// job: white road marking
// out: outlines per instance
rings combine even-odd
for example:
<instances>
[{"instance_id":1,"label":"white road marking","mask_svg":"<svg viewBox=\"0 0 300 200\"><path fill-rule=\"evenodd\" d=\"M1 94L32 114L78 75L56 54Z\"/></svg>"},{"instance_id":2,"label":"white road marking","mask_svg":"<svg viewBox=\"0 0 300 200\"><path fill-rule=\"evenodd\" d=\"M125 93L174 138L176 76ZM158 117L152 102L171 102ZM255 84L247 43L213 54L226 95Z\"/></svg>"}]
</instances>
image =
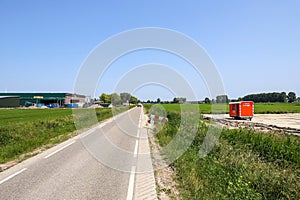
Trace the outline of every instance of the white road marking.
<instances>
[{"instance_id":1,"label":"white road marking","mask_svg":"<svg viewBox=\"0 0 300 200\"><path fill-rule=\"evenodd\" d=\"M52 156L62 150L75 143L77 141L72 141L72 142L64 146L59 149L44 157L46 159Z\"/></svg>"},{"instance_id":2,"label":"white road marking","mask_svg":"<svg viewBox=\"0 0 300 200\"><path fill-rule=\"evenodd\" d=\"M137 140L136 140L134 152L134 158L138 157L137 156L138 150L139 141Z\"/></svg>"},{"instance_id":3,"label":"white road marking","mask_svg":"<svg viewBox=\"0 0 300 200\"><path fill-rule=\"evenodd\" d=\"M140 129L138 129L137 134L137 138L141 137L140 136Z\"/></svg>"},{"instance_id":4,"label":"white road marking","mask_svg":"<svg viewBox=\"0 0 300 200\"><path fill-rule=\"evenodd\" d=\"M27 171L27 168L23 168L23 169L15 173L0 181L0 185L5 182L12 178L25 171L26 169Z\"/></svg>"},{"instance_id":5,"label":"white road marking","mask_svg":"<svg viewBox=\"0 0 300 200\"><path fill-rule=\"evenodd\" d=\"M134 185L135 180L136 166L132 166L130 176L128 189L127 196L127 200L131 200L133 199Z\"/></svg>"},{"instance_id":6,"label":"white road marking","mask_svg":"<svg viewBox=\"0 0 300 200\"><path fill-rule=\"evenodd\" d=\"M142 118L141 120L142 116L140 115L139 121L138 128L141 128Z\"/></svg>"}]
</instances>

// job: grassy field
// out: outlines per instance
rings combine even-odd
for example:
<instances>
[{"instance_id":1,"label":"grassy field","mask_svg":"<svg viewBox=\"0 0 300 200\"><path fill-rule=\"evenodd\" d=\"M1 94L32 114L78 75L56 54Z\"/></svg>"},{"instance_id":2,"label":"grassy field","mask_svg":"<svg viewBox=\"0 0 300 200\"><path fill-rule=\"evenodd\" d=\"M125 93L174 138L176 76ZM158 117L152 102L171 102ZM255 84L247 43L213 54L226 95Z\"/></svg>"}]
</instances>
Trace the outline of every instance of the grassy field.
<instances>
[{"instance_id":1,"label":"grassy field","mask_svg":"<svg viewBox=\"0 0 300 200\"><path fill-rule=\"evenodd\" d=\"M5 162L20 158L21 155L35 150L41 147L48 148L69 138L76 135L72 109L0 109L0 163L5 163ZM96 109L97 120L100 121L112 117L112 108L102 108L100 109ZM85 123L79 125L83 128L93 125L94 121L89 121L86 116L80 115L83 119L79 119ZM127 110L126 106L121 108L115 109L114 108L113 113L116 114ZM90 109L80 109L83 111L87 111Z\"/></svg>"},{"instance_id":2,"label":"grassy field","mask_svg":"<svg viewBox=\"0 0 300 200\"><path fill-rule=\"evenodd\" d=\"M259 103L255 104L255 113L260 114L272 114L289 113L300 113L300 103Z\"/></svg>"},{"instance_id":3,"label":"grassy field","mask_svg":"<svg viewBox=\"0 0 300 200\"><path fill-rule=\"evenodd\" d=\"M300 103L255 103L255 113L258 114L273 114L292 113L300 113ZM202 114L210 114L212 111L213 108L214 113L228 113L228 105L226 104L199 104L199 110L200 110ZM167 111L179 111L181 110L181 106L188 106L190 105L170 104L161 104L165 109ZM145 106L146 108L150 108L152 104L146 104Z\"/></svg>"},{"instance_id":4,"label":"grassy field","mask_svg":"<svg viewBox=\"0 0 300 200\"><path fill-rule=\"evenodd\" d=\"M199 151L209 126L200 120L197 133L192 144L184 154L172 164L176 169L176 177L173 179L178 183L178 187L182 199L300 199L300 137L275 134L270 134L255 132L246 129L222 130L217 144L209 154L203 158L199 158ZM183 124L182 131L183 129L188 136L194 126L187 120L183 123L181 121L180 114L175 111L168 111L169 122L165 124L162 130L156 134L157 139L161 146L166 146L173 138L179 129L180 122ZM163 153L167 159L172 156L172 151L168 152L163 150Z\"/></svg>"}]
</instances>

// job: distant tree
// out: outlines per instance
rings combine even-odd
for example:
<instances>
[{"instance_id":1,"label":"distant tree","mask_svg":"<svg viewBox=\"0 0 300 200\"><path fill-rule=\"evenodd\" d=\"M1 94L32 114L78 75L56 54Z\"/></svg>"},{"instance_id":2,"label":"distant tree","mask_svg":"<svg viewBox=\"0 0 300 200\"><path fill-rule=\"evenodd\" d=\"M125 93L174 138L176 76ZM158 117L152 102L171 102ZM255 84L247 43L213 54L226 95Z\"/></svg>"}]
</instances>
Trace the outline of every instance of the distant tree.
<instances>
[{"instance_id":1,"label":"distant tree","mask_svg":"<svg viewBox=\"0 0 300 200\"><path fill-rule=\"evenodd\" d=\"M209 98L207 96L204 101L205 104L210 104L211 102Z\"/></svg>"},{"instance_id":2,"label":"distant tree","mask_svg":"<svg viewBox=\"0 0 300 200\"><path fill-rule=\"evenodd\" d=\"M264 102L286 102L287 98L287 96L285 92L277 93L279 92L275 92L271 93L267 93L253 94L247 95L244 97L243 98L244 101Z\"/></svg>"},{"instance_id":3,"label":"distant tree","mask_svg":"<svg viewBox=\"0 0 300 200\"><path fill-rule=\"evenodd\" d=\"M178 98L174 97L173 100L174 105L175 104L179 103L179 102Z\"/></svg>"},{"instance_id":4,"label":"distant tree","mask_svg":"<svg viewBox=\"0 0 300 200\"><path fill-rule=\"evenodd\" d=\"M300 102L300 97L298 97L296 101L299 102Z\"/></svg>"},{"instance_id":5,"label":"distant tree","mask_svg":"<svg viewBox=\"0 0 300 200\"><path fill-rule=\"evenodd\" d=\"M160 97L159 99L158 97L156 103L158 103L158 105L161 101Z\"/></svg>"},{"instance_id":6,"label":"distant tree","mask_svg":"<svg viewBox=\"0 0 300 200\"><path fill-rule=\"evenodd\" d=\"M111 103L111 100L110 95L103 93L102 93L100 97L100 101L102 101L104 103Z\"/></svg>"},{"instance_id":7,"label":"distant tree","mask_svg":"<svg viewBox=\"0 0 300 200\"><path fill-rule=\"evenodd\" d=\"M226 95L220 95L216 97L216 103L228 103L229 101L228 96Z\"/></svg>"},{"instance_id":8,"label":"distant tree","mask_svg":"<svg viewBox=\"0 0 300 200\"><path fill-rule=\"evenodd\" d=\"M296 96L295 92L289 92L287 98L288 96L288 102L291 103L296 101Z\"/></svg>"},{"instance_id":9,"label":"distant tree","mask_svg":"<svg viewBox=\"0 0 300 200\"><path fill-rule=\"evenodd\" d=\"M130 101L131 95L128 93L120 93L121 103L128 103Z\"/></svg>"},{"instance_id":10,"label":"distant tree","mask_svg":"<svg viewBox=\"0 0 300 200\"><path fill-rule=\"evenodd\" d=\"M287 102L287 97L286 92L281 92L280 95L279 101L282 102Z\"/></svg>"},{"instance_id":11,"label":"distant tree","mask_svg":"<svg viewBox=\"0 0 300 200\"><path fill-rule=\"evenodd\" d=\"M177 103L182 104L186 102L186 98L182 97L176 97L173 99L173 103Z\"/></svg>"},{"instance_id":12,"label":"distant tree","mask_svg":"<svg viewBox=\"0 0 300 200\"><path fill-rule=\"evenodd\" d=\"M147 100L147 103L151 103L151 101L149 100Z\"/></svg>"},{"instance_id":13,"label":"distant tree","mask_svg":"<svg viewBox=\"0 0 300 200\"><path fill-rule=\"evenodd\" d=\"M115 93L114 93L110 95L111 97L111 103L114 105L120 105L121 103L121 98L119 94Z\"/></svg>"},{"instance_id":14,"label":"distant tree","mask_svg":"<svg viewBox=\"0 0 300 200\"><path fill-rule=\"evenodd\" d=\"M129 103L130 102L132 104L136 104L140 101L137 100L139 99L133 96L131 96L130 99Z\"/></svg>"}]
</instances>

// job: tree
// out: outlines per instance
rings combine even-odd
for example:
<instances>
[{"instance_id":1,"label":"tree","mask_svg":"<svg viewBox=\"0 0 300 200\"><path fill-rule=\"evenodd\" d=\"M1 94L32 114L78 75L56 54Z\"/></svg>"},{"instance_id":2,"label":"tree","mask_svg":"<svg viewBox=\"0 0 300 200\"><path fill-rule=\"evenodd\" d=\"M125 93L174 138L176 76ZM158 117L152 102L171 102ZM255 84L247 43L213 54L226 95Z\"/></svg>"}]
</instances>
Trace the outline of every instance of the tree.
<instances>
[{"instance_id":1,"label":"tree","mask_svg":"<svg viewBox=\"0 0 300 200\"><path fill-rule=\"evenodd\" d=\"M174 104L180 103L179 102L178 98L175 98L174 96L173 101Z\"/></svg>"},{"instance_id":2,"label":"tree","mask_svg":"<svg viewBox=\"0 0 300 200\"><path fill-rule=\"evenodd\" d=\"M137 104L139 102L138 98L137 98L133 96L131 96L130 99L129 103L130 102L132 104Z\"/></svg>"},{"instance_id":3,"label":"tree","mask_svg":"<svg viewBox=\"0 0 300 200\"><path fill-rule=\"evenodd\" d=\"M115 93L114 93L110 95L111 97L111 103L114 105L120 105L121 103L121 99L119 94Z\"/></svg>"},{"instance_id":4,"label":"tree","mask_svg":"<svg viewBox=\"0 0 300 200\"><path fill-rule=\"evenodd\" d=\"M216 97L216 103L229 103L229 100L227 95L220 95Z\"/></svg>"},{"instance_id":5,"label":"tree","mask_svg":"<svg viewBox=\"0 0 300 200\"><path fill-rule=\"evenodd\" d=\"M128 93L120 93L121 103L126 103L130 101L131 95Z\"/></svg>"},{"instance_id":6,"label":"tree","mask_svg":"<svg viewBox=\"0 0 300 200\"><path fill-rule=\"evenodd\" d=\"M291 103L296 101L296 96L295 92L289 92L287 98L288 96L288 102Z\"/></svg>"},{"instance_id":7,"label":"tree","mask_svg":"<svg viewBox=\"0 0 300 200\"><path fill-rule=\"evenodd\" d=\"M103 93L102 93L100 97L100 101L102 101L104 103L111 103L111 100L110 95Z\"/></svg>"},{"instance_id":8,"label":"tree","mask_svg":"<svg viewBox=\"0 0 300 200\"><path fill-rule=\"evenodd\" d=\"M182 97L177 97L173 99L173 103L177 103L182 104L186 102L186 98Z\"/></svg>"},{"instance_id":9,"label":"tree","mask_svg":"<svg viewBox=\"0 0 300 200\"><path fill-rule=\"evenodd\" d=\"M207 96L204 101L205 104L210 104L211 102L209 98Z\"/></svg>"},{"instance_id":10,"label":"tree","mask_svg":"<svg viewBox=\"0 0 300 200\"><path fill-rule=\"evenodd\" d=\"M280 102L287 102L287 97L286 92L281 92L280 95L280 99L279 97Z\"/></svg>"},{"instance_id":11,"label":"tree","mask_svg":"<svg viewBox=\"0 0 300 200\"><path fill-rule=\"evenodd\" d=\"M160 104L161 101L159 97L157 100L158 105L159 104Z\"/></svg>"}]
</instances>

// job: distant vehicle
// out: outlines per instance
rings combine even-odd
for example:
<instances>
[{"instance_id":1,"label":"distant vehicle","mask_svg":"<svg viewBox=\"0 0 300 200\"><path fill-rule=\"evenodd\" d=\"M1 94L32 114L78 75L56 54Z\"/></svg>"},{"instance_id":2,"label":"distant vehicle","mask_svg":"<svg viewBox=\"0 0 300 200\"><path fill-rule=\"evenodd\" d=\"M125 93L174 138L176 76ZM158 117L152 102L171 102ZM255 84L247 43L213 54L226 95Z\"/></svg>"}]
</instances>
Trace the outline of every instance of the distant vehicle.
<instances>
[{"instance_id":1,"label":"distant vehicle","mask_svg":"<svg viewBox=\"0 0 300 200\"><path fill-rule=\"evenodd\" d=\"M25 103L25 107L29 107L34 105L34 103L26 101Z\"/></svg>"},{"instance_id":2,"label":"distant vehicle","mask_svg":"<svg viewBox=\"0 0 300 200\"><path fill-rule=\"evenodd\" d=\"M138 105L137 103L137 107L142 107L142 104L139 103Z\"/></svg>"},{"instance_id":3,"label":"distant vehicle","mask_svg":"<svg viewBox=\"0 0 300 200\"><path fill-rule=\"evenodd\" d=\"M236 119L249 119L251 121L253 117L254 113L254 102L252 101L242 101L240 102L233 102L229 103L229 111L230 117L232 117Z\"/></svg>"},{"instance_id":4,"label":"distant vehicle","mask_svg":"<svg viewBox=\"0 0 300 200\"><path fill-rule=\"evenodd\" d=\"M55 103L54 104L50 104L46 106L49 108L59 108L59 104Z\"/></svg>"},{"instance_id":5,"label":"distant vehicle","mask_svg":"<svg viewBox=\"0 0 300 200\"><path fill-rule=\"evenodd\" d=\"M78 104L72 103L74 104L70 103L72 104L68 104L67 107L68 108L78 108Z\"/></svg>"}]
</instances>

